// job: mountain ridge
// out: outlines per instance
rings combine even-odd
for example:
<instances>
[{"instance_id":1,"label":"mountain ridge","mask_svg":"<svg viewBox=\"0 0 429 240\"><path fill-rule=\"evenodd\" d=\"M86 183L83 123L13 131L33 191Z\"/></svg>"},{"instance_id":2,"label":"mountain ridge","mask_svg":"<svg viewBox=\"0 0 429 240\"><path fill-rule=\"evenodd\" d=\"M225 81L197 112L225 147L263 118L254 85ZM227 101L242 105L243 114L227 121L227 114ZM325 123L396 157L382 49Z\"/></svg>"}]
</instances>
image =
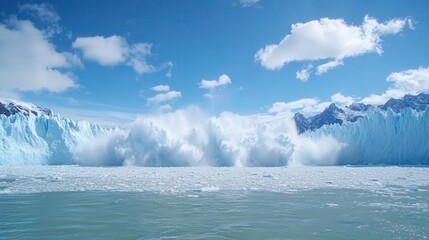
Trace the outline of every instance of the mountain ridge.
<instances>
[{"instance_id":1,"label":"mountain ridge","mask_svg":"<svg viewBox=\"0 0 429 240\"><path fill-rule=\"evenodd\" d=\"M20 113L26 116L28 116L31 114L38 116L45 115L49 116L53 116L53 111L50 109L39 107L31 103L24 102L13 100L4 99L0 99L0 115L10 116L13 115Z\"/></svg>"},{"instance_id":2,"label":"mountain ridge","mask_svg":"<svg viewBox=\"0 0 429 240\"><path fill-rule=\"evenodd\" d=\"M325 125L337 124L341 125L345 122L355 122L364 116L369 112L373 110L377 111L378 110L386 111L390 109L398 114L402 109L409 108L413 109L419 112L424 111L429 104L429 94L421 93L417 95L411 95L409 94L400 99L391 98L384 104L376 106L356 102L344 108L340 108L333 103L328 106L323 112L309 117L306 117L299 112L294 115L294 119L298 133L301 134L307 131L313 131L318 129Z\"/></svg>"}]
</instances>

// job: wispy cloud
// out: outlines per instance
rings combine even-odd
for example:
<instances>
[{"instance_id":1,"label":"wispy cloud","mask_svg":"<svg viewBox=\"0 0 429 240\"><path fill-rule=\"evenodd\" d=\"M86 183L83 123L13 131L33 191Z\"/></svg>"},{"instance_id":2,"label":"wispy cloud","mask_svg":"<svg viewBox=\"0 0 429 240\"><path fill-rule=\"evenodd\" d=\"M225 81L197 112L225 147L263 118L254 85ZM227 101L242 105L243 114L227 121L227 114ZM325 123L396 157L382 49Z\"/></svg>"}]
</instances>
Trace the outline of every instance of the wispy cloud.
<instances>
[{"instance_id":1,"label":"wispy cloud","mask_svg":"<svg viewBox=\"0 0 429 240\"><path fill-rule=\"evenodd\" d=\"M311 69L314 67L312 66L314 65L310 64L308 65L304 68L299 71L296 72L296 78L304 82L308 80L310 76L311 72Z\"/></svg>"},{"instance_id":2,"label":"wispy cloud","mask_svg":"<svg viewBox=\"0 0 429 240\"><path fill-rule=\"evenodd\" d=\"M50 37L51 35L62 33L63 29L60 24L61 17L60 19L60 17L54 9L54 7L50 4L46 3L42 3L38 4L36 3L32 4L28 3L27 4L21 5L19 8L19 12L25 12L36 17L41 21L47 24L48 25L46 33L46 35Z\"/></svg>"},{"instance_id":3,"label":"wispy cloud","mask_svg":"<svg viewBox=\"0 0 429 240\"><path fill-rule=\"evenodd\" d=\"M87 109L81 106L71 107L57 106L52 108L56 112L61 113L62 116L69 118L75 121L84 120L92 123L96 123L104 126L111 127L121 126L122 125L127 124L135 120L140 114L137 112L130 112L117 110L103 109Z\"/></svg>"},{"instance_id":4,"label":"wispy cloud","mask_svg":"<svg viewBox=\"0 0 429 240\"><path fill-rule=\"evenodd\" d=\"M165 105L161 105L158 110L158 111L162 113L162 112L166 112L172 110L172 106L168 104L163 104Z\"/></svg>"},{"instance_id":5,"label":"wispy cloud","mask_svg":"<svg viewBox=\"0 0 429 240\"><path fill-rule=\"evenodd\" d=\"M341 60L334 60L321 65L317 66L317 69L316 74L319 75L323 74L333 69L342 65L343 65L343 61Z\"/></svg>"},{"instance_id":6,"label":"wispy cloud","mask_svg":"<svg viewBox=\"0 0 429 240\"><path fill-rule=\"evenodd\" d=\"M181 97L182 95L180 91L170 91L170 86L168 85L157 85L150 88L150 89L156 92L161 92L163 93L159 93L152 97L147 98L147 105L152 105L159 106L158 111L159 112L164 112L172 110L172 106L169 104L164 104L160 106L159 107L160 104L168 102Z\"/></svg>"},{"instance_id":7,"label":"wispy cloud","mask_svg":"<svg viewBox=\"0 0 429 240\"><path fill-rule=\"evenodd\" d=\"M288 102L278 102L274 103L268 111L270 113L274 113L291 112L300 111L307 114L312 114L321 112L332 103L334 103L339 106L343 107L348 106L353 103L356 99L352 97L345 96L341 93L337 93L332 95L330 101L319 102L321 101L316 98L305 98L294 101Z\"/></svg>"},{"instance_id":8,"label":"wispy cloud","mask_svg":"<svg viewBox=\"0 0 429 240\"><path fill-rule=\"evenodd\" d=\"M157 67L148 63L146 59L148 57L152 55L151 51L152 45L153 44L145 43L136 43L138 44L134 44L129 48L127 50L128 60L127 65L132 66L135 71L139 74L149 73L158 71Z\"/></svg>"},{"instance_id":9,"label":"wispy cloud","mask_svg":"<svg viewBox=\"0 0 429 240\"><path fill-rule=\"evenodd\" d=\"M160 103L170 101L174 99L179 98L182 96L181 92L177 91L168 91L170 92L162 93L158 94L153 97L147 99L148 101L148 103Z\"/></svg>"},{"instance_id":10,"label":"wispy cloud","mask_svg":"<svg viewBox=\"0 0 429 240\"><path fill-rule=\"evenodd\" d=\"M260 49L255 56L256 61L260 62L262 66L270 70L279 69L290 62L303 61L330 60L318 66L316 74L322 74L334 68L343 65L344 58L354 57L373 52L380 54L383 52L382 45L382 37L386 35L393 35L402 31L407 25L411 28L414 28L413 21L409 18L403 18L393 19L383 23L378 22L378 20L365 15L362 25L359 26L347 24L344 19L334 19L324 18L303 23L292 24L291 33L287 35L281 40L279 44L272 44ZM310 78L307 75L308 71L301 72L296 76L301 80Z\"/></svg>"},{"instance_id":11,"label":"wispy cloud","mask_svg":"<svg viewBox=\"0 0 429 240\"><path fill-rule=\"evenodd\" d=\"M240 6L245 7L250 7L257 6L260 1L261 0L239 0L235 3L238 3Z\"/></svg>"},{"instance_id":12,"label":"wispy cloud","mask_svg":"<svg viewBox=\"0 0 429 240\"><path fill-rule=\"evenodd\" d=\"M277 113L282 112L295 110L302 109L304 108L313 106L319 103L319 100L314 98L306 98L298 100L289 102L275 102L269 110L270 113Z\"/></svg>"},{"instance_id":13,"label":"wispy cloud","mask_svg":"<svg viewBox=\"0 0 429 240\"><path fill-rule=\"evenodd\" d=\"M168 85L159 85L152 87L151 90L159 92L166 92L170 91L170 86Z\"/></svg>"},{"instance_id":14,"label":"wispy cloud","mask_svg":"<svg viewBox=\"0 0 429 240\"><path fill-rule=\"evenodd\" d=\"M44 102L38 102L36 105L52 109L56 113L62 114L61 116L69 118L75 121L84 120L89 122L96 123L106 126L112 127L127 124L135 120L139 116L143 114L142 109L136 108L131 108L118 106L97 102L87 101L77 98L67 98L59 96L55 96L50 101ZM57 101L52 101L54 99Z\"/></svg>"}]
</instances>

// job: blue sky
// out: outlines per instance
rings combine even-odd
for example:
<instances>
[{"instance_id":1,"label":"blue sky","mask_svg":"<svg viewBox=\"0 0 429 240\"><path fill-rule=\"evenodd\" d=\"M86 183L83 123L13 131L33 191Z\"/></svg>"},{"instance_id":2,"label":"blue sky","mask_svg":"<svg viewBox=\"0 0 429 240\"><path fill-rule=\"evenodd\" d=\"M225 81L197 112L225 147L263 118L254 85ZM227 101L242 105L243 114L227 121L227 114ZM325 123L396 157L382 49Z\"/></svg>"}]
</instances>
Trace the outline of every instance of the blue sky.
<instances>
[{"instance_id":1,"label":"blue sky","mask_svg":"<svg viewBox=\"0 0 429 240\"><path fill-rule=\"evenodd\" d=\"M275 114L284 111L300 111L309 114L319 111L332 102L345 105L355 101L378 104L389 98L429 91L429 64L427 58L429 51L429 1L318 1L255 0L109 1L0 1L0 97L20 99L53 109L60 114L77 119L85 119L107 124L131 121L138 115L156 114L195 105L212 115L227 111L244 115L260 113Z\"/></svg>"}]
</instances>

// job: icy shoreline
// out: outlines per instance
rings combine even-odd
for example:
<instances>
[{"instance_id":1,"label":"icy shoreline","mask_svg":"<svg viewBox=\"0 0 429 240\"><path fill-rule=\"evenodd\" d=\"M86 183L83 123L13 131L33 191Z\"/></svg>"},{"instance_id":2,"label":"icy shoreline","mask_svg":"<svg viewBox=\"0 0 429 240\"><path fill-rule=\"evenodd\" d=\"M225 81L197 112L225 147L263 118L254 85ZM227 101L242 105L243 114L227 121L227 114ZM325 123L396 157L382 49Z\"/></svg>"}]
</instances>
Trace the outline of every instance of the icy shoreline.
<instances>
[{"instance_id":1,"label":"icy shoreline","mask_svg":"<svg viewBox=\"0 0 429 240\"><path fill-rule=\"evenodd\" d=\"M317 189L353 189L386 192L429 191L429 167L423 167L286 167L264 168L232 168L198 167L158 168L126 167L90 167L68 166L1 166L0 171L0 194L17 194L47 192L100 191L145 192L156 192L170 194L228 191L263 191L288 193L297 191Z\"/></svg>"}]
</instances>

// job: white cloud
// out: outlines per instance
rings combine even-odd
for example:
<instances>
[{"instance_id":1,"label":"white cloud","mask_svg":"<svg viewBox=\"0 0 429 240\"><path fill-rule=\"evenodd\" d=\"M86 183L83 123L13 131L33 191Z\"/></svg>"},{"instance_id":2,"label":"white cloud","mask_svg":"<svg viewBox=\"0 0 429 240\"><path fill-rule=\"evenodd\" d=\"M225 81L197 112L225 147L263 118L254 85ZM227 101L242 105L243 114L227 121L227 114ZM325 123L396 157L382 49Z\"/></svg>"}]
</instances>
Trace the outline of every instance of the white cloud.
<instances>
[{"instance_id":1,"label":"white cloud","mask_svg":"<svg viewBox=\"0 0 429 240\"><path fill-rule=\"evenodd\" d=\"M377 19L365 16L362 25L358 26L348 24L342 19L334 19L324 18L303 23L292 24L291 34L285 36L283 40L278 44L271 44L261 49L256 53L255 58L264 67L271 70L282 68L286 64L296 61L305 61L330 60L326 63L318 66L317 74L322 74L329 70L342 64L342 60L349 57L353 57L372 52L382 54L382 36L389 34L396 34L402 31L406 25L411 26L412 20L408 18L398 19L393 19L383 23L379 23Z\"/></svg>"},{"instance_id":2,"label":"white cloud","mask_svg":"<svg viewBox=\"0 0 429 240\"><path fill-rule=\"evenodd\" d=\"M54 45L50 43L45 33L34 27L33 22L20 20L12 17L7 26L0 23L0 82L2 94L14 95L18 91L38 91L45 90L53 92L61 92L77 86L71 74L63 71L64 69L72 67L75 61L70 60L70 54L57 52Z\"/></svg>"},{"instance_id":3,"label":"white cloud","mask_svg":"<svg viewBox=\"0 0 429 240\"><path fill-rule=\"evenodd\" d=\"M391 73L387 78L387 81L393 82L395 89L399 89L407 93L412 93L414 94L422 92L429 92L429 67L427 68L421 67L417 69L411 69L404 71Z\"/></svg>"},{"instance_id":4,"label":"white cloud","mask_svg":"<svg viewBox=\"0 0 429 240\"><path fill-rule=\"evenodd\" d=\"M203 95L205 98L210 99L214 99L214 95L209 93L207 93Z\"/></svg>"},{"instance_id":5,"label":"white cloud","mask_svg":"<svg viewBox=\"0 0 429 240\"><path fill-rule=\"evenodd\" d=\"M302 81L304 82L308 80L310 76L311 70L314 67L312 66L314 65L310 64L308 65L304 68L299 71L296 72L296 77L297 79Z\"/></svg>"},{"instance_id":6,"label":"white cloud","mask_svg":"<svg viewBox=\"0 0 429 240\"><path fill-rule=\"evenodd\" d=\"M125 39L119 36L114 35L106 38L102 36L88 37L78 37L72 44L73 48L80 49L83 53L83 58L94 61L102 65L116 65L125 61L128 49L127 43Z\"/></svg>"},{"instance_id":7,"label":"white cloud","mask_svg":"<svg viewBox=\"0 0 429 240\"><path fill-rule=\"evenodd\" d=\"M370 96L364 98L361 102L365 104L368 104L376 106L379 105L383 104L389 100L391 98L400 98L403 96L402 92L397 91L393 91L387 90L386 92L380 95L375 94L371 94Z\"/></svg>"},{"instance_id":8,"label":"white cloud","mask_svg":"<svg viewBox=\"0 0 429 240\"><path fill-rule=\"evenodd\" d=\"M284 102L275 102L269 110L269 113L276 113L301 109L308 107L311 107L319 103L319 100L318 100L314 98L306 98L302 99L286 103Z\"/></svg>"},{"instance_id":9,"label":"white cloud","mask_svg":"<svg viewBox=\"0 0 429 240\"><path fill-rule=\"evenodd\" d=\"M152 55L151 51L152 45L148 43L137 43L130 46L127 42L126 39L120 36L113 35L109 37L98 36L90 37L78 37L72 44L73 48L81 50L85 59L94 61L105 66L112 66L120 64L124 64L131 67L140 75L147 73L156 72L168 67L170 68L168 73L171 77L171 68L173 64L169 61L158 68L148 63L146 58Z\"/></svg>"},{"instance_id":10,"label":"white cloud","mask_svg":"<svg viewBox=\"0 0 429 240\"><path fill-rule=\"evenodd\" d=\"M362 103L374 105L380 105L385 103L391 98L401 98L407 94L415 95L421 93L429 93L429 67L425 68L421 67L417 69L411 69L399 72L393 72L387 77L387 81L392 83L392 86L382 94L379 95L373 94L361 100ZM275 102L268 111L270 113L278 113L292 111L299 111L306 114L309 113L313 114L321 112L332 103L334 103L341 107L348 106L357 101L355 97L345 96L339 92L331 96L330 101L322 102L315 98L306 98L290 102Z\"/></svg>"},{"instance_id":11,"label":"white cloud","mask_svg":"<svg viewBox=\"0 0 429 240\"><path fill-rule=\"evenodd\" d=\"M161 93L156 95L153 97L147 99L149 103L154 103L152 102L159 103L169 101L180 97L182 96L180 91L170 91L166 93Z\"/></svg>"},{"instance_id":12,"label":"white cloud","mask_svg":"<svg viewBox=\"0 0 429 240\"><path fill-rule=\"evenodd\" d=\"M391 98L400 98L407 94L429 93L429 67L425 68L421 67L417 69L411 69L399 72L393 72L387 77L387 81L394 84L384 93L380 95L373 94L368 97L364 98L361 102L368 104L379 105L384 103Z\"/></svg>"},{"instance_id":13,"label":"white cloud","mask_svg":"<svg viewBox=\"0 0 429 240\"><path fill-rule=\"evenodd\" d=\"M412 20L414 19L408 18L407 21L408 27L413 30L415 29L415 26L416 22L414 21Z\"/></svg>"},{"instance_id":14,"label":"white cloud","mask_svg":"<svg viewBox=\"0 0 429 240\"><path fill-rule=\"evenodd\" d=\"M152 45L147 43L137 43L130 47L127 51L129 58L127 65L132 66L135 71L139 74L141 75L141 74L153 72L157 71L156 67L152 65L147 63L146 58L147 57L151 55L151 49Z\"/></svg>"},{"instance_id":15,"label":"white cloud","mask_svg":"<svg viewBox=\"0 0 429 240\"><path fill-rule=\"evenodd\" d=\"M168 85L158 85L153 87L150 89L158 92L166 92L170 91L170 86Z\"/></svg>"},{"instance_id":16,"label":"white cloud","mask_svg":"<svg viewBox=\"0 0 429 240\"><path fill-rule=\"evenodd\" d=\"M331 101L336 104L342 106L348 106L352 104L356 100L352 97L347 97L340 93L337 93L331 96Z\"/></svg>"},{"instance_id":17,"label":"white cloud","mask_svg":"<svg viewBox=\"0 0 429 240\"><path fill-rule=\"evenodd\" d=\"M330 70L342 65L343 65L343 61L339 60L335 60L324 64L317 66L317 70L316 75L320 75L325 73Z\"/></svg>"},{"instance_id":18,"label":"white cloud","mask_svg":"<svg viewBox=\"0 0 429 240\"><path fill-rule=\"evenodd\" d=\"M147 73L156 72L157 70L157 68L156 67L152 65L147 63L146 60L142 59L135 58L131 58L127 64L128 66L132 66L135 72L136 72L140 75Z\"/></svg>"},{"instance_id":19,"label":"white cloud","mask_svg":"<svg viewBox=\"0 0 429 240\"><path fill-rule=\"evenodd\" d=\"M172 110L172 106L168 104L167 104L160 106L158 110L160 112L164 112Z\"/></svg>"},{"instance_id":20,"label":"white cloud","mask_svg":"<svg viewBox=\"0 0 429 240\"><path fill-rule=\"evenodd\" d=\"M256 5L261 1L259 0L238 0L238 3L243 7L251 7Z\"/></svg>"},{"instance_id":21,"label":"white cloud","mask_svg":"<svg viewBox=\"0 0 429 240\"><path fill-rule=\"evenodd\" d=\"M48 26L46 33L47 36L52 36L52 35L61 33L63 30L59 23L60 21L60 17L56 12L51 4L44 3L36 4L30 4L26 3L28 4L21 5L19 9L20 12L26 12L30 14L35 16L43 22L49 25Z\"/></svg>"},{"instance_id":22,"label":"white cloud","mask_svg":"<svg viewBox=\"0 0 429 240\"><path fill-rule=\"evenodd\" d=\"M174 66L174 64L170 61L165 63L161 66L161 69L167 69L167 71L165 75L166 77L171 78L172 76L172 69Z\"/></svg>"},{"instance_id":23,"label":"white cloud","mask_svg":"<svg viewBox=\"0 0 429 240\"><path fill-rule=\"evenodd\" d=\"M337 93L331 96L331 101L320 102L320 100L316 98L304 98L299 100L288 102L278 102L274 103L268 111L270 113L277 113L295 111L299 111L306 114L313 114L322 112L326 108L333 103L340 106L347 106L356 101L353 97L347 97L339 93Z\"/></svg>"},{"instance_id":24,"label":"white cloud","mask_svg":"<svg viewBox=\"0 0 429 240\"><path fill-rule=\"evenodd\" d=\"M83 65L80 59L76 54L68 52L63 52L65 53L62 53L66 58L69 63L74 66L77 67L83 68Z\"/></svg>"},{"instance_id":25,"label":"white cloud","mask_svg":"<svg viewBox=\"0 0 429 240\"><path fill-rule=\"evenodd\" d=\"M219 78L218 80L202 80L200 83L200 88L207 89L214 89L224 85L230 84L232 83L230 78L226 74L222 74Z\"/></svg>"}]
</instances>

